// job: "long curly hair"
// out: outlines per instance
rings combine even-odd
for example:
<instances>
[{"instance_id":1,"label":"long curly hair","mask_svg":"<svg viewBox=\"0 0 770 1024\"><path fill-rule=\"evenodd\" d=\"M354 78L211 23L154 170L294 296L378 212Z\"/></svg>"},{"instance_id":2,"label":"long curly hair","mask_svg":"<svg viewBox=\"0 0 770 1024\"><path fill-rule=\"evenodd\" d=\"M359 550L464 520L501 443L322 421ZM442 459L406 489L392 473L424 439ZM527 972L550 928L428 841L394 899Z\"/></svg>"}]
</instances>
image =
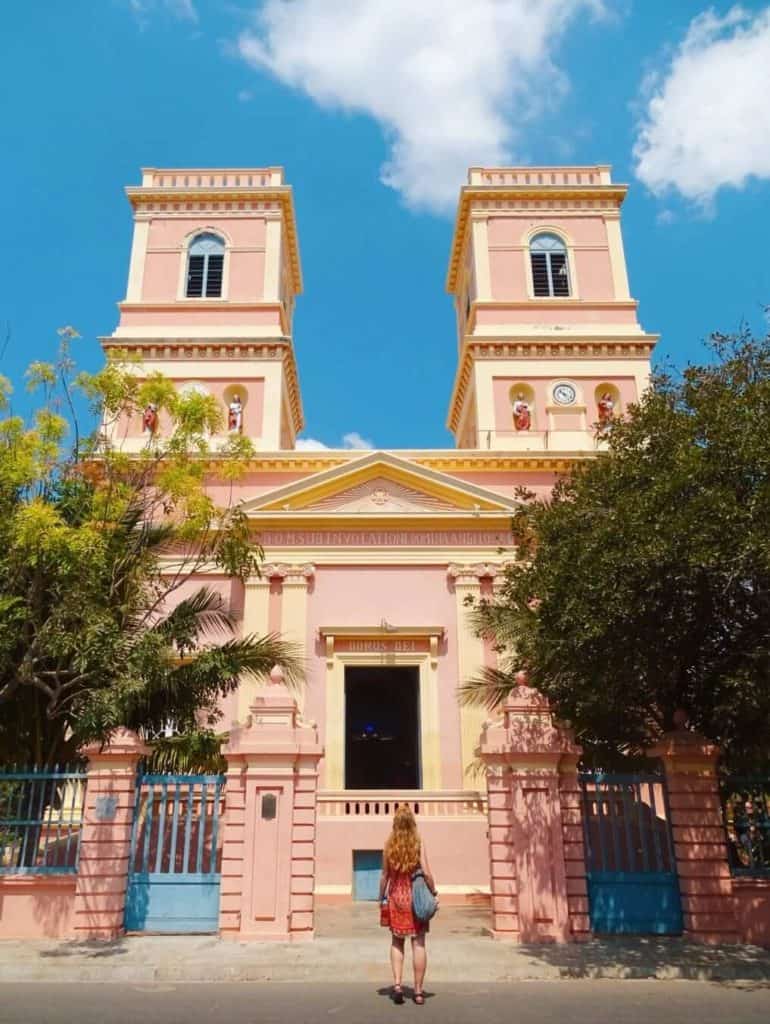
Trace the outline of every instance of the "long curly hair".
<instances>
[{"instance_id":1,"label":"long curly hair","mask_svg":"<svg viewBox=\"0 0 770 1024\"><path fill-rule=\"evenodd\" d=\"M421 845L415 818L411 809L407 804L400 804L396 810L393 820L392 830L385 845L385 854L389 868L398 873L408 873L413 871L419 866Z\"/></svg>"}]
</instances>

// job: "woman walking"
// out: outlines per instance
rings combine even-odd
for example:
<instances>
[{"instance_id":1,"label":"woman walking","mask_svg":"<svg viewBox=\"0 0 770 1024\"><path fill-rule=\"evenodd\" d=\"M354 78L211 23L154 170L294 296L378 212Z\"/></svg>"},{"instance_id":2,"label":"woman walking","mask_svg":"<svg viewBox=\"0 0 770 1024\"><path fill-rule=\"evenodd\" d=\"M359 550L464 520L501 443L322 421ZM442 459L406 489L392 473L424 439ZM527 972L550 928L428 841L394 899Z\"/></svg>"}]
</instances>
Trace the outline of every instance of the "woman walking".
<instances>
[{"instance_id":1,"label":"woman walking","mask_svg":"<svg viewBox=\"0 0 770 1024\"><path fill-rule=\"evenodd\" d=\"M402 983L405 938L411 938L414 978L414 1002L419 1005L424 1005L423 985L427 962L425 939L430 923L415 918L412 902L412 876L420 868L431 892L436 895L435 883L430 869L425 848L420 839L415 819L410 806L402 804L396 809L391 833L385 845L379 893L379 904L387 907L386 919L392 934L390 957L394 983L392 998L398 1005L404 1002Z\"/></svg>"}]
</instances>

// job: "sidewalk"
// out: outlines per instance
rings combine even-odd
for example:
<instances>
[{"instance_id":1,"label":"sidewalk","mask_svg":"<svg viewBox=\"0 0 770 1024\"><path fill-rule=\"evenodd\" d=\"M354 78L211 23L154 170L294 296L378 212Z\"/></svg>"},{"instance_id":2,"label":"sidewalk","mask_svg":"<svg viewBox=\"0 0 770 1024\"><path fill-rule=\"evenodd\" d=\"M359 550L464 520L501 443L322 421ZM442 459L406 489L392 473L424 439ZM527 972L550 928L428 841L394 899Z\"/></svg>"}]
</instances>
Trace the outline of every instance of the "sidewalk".
<instances>
[{"instance_id":1,"label":"sidewalk","mask_svg":"<svg viewBox=\"0 0 770 1024\"><path fill-rule=\"evenodd\" d=\"M373 923L374 910L368 905L319 910L318 937L313 943L283 944L222 942L216 936L132 936L109 943L0 941L0 982L120 982L125 983L263 981L343 984L348 981L388 981L388 936ZM644 979L770 982L770 951L747 946L706 947L675 939L640 938L596 940L585 944L522 946L494 941L483 933L487 916L466 908L444 907L432 927L429 942L429 969L431 982L488 982L573 979Z\"/></svg>"}]
</instances>

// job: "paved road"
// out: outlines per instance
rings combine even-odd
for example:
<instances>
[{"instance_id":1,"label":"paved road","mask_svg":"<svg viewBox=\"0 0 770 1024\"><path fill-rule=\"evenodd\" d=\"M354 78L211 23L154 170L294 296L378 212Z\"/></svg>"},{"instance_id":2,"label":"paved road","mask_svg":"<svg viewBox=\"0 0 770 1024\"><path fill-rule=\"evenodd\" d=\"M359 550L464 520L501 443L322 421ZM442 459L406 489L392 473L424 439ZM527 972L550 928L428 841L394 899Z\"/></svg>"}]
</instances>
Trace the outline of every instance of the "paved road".
<instances>
[{"instance_id":1,"label":"paved road","mask_svg":"<svg viewBox=\"0 0 770 1024\"><path fill-rule=\"evenodd\" d=\"M427 986L430 997L423 1008L409 1002L399 1008L388 1001L388 990L362 984L342 984L338 986L285 983L198 984L145 986L114 984L8 984L0 986L0 1024L220 1024L321 1024L353 1024L415 1020L445 1024L548 1024L564 1020L574 1024L764 1024L770 1020L770 987L759 984L736 986L698 982L630 981L524 982L512 984Z\"/></svg>"}]
</instances>

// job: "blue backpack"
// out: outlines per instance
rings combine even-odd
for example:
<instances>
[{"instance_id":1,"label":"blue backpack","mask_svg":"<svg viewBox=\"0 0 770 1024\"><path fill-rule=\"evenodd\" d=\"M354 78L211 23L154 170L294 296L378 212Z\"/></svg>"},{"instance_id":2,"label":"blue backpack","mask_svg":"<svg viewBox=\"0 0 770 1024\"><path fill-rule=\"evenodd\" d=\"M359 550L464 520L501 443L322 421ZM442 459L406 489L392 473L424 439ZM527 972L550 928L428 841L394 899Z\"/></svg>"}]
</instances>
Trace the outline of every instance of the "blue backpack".
<instances>
[{"instance_id":1,"label":"blue backpack","mask_svg":"<svg viewBox=\"0 0 770 1024\"><path fill-rule=\"evenodd\" d=\"M427 922L435 915L437 908L437 901L428 886L421 869L417 869L412 876L412 908L414 916L421 922Z\"/></svg>"}]
</instances>

